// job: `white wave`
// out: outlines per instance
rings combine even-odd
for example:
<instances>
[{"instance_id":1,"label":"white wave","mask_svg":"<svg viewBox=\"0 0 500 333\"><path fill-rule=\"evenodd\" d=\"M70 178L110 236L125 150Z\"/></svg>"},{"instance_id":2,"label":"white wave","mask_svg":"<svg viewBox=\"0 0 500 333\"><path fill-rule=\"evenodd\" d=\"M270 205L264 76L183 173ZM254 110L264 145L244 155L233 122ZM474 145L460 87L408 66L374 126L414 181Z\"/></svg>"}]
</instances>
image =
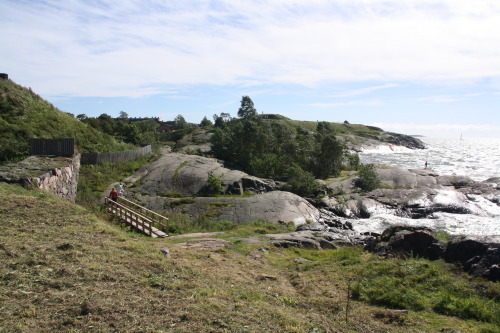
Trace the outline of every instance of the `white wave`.
<instances>
[{"instance_id":1,"label":"white wave","mask_svg":"<svg viewBox=\"0 0 500 333\"><path fill-rule=\"evenodd\" d=\"M429 148L422 150L412 150L405 148L392 149L387 146L382 146L372 149L363 150L360 154L360 158L363 163L379 163L411 169L423 169L428 161L428 168L441 175L463 175L479 181L494 177L500 177L500 139L460 139L428 138L420 138ZM454 191L440 190L432 199L425 196L414 198L414 203L419 203L423 206L428 206L431 199L433 204L454 205L469 209L473 214L434 213L433 218L419 219L412 219L396 217L390 214L377 214L368 219L351 220L354 230L360 232L374 231L381 232L391 225L402 224L413 226L423 226L453 234L487 235L500 234L500 206L480 196L472 195L465 196Z\"/></svg>"},{"instance_id":2,"label":"white wave","mask_svg":"<svg viewBox=\"0 0 500 333\"><path fill-rule=\"evenodd\" d=\"M410 169L423 169L428 161L428 168L441 175L463 175L468 176L475 180L481 181L493 177L500 177L500 170L498 166L500 163L500 139L469 139L461 140L457 139L429 138L420 138L429 148L421 150L414 150L403 147L390 147L386 145L372 148L367 148L360 153L361 162L366 163L378 163L404 167Z\"/></svg>"},{"instance_id":3,"label":"white wave","mask_svg":"<svg viewBox=\"0 0 500 333\"><path fill-rule=\"evenodd\" d=\"M409 153L414 150L404 147L395 145L391 145L383 144L378 146L368 147L361 148L362 153L367 154L381 154L400 153Z\"/></svg>"},{"instance_id":4,"label":"white wave","mask_svg":"<svg viewBox=\"0 0 500 333\"><path fill-rule=\"evenodd\" d=\"M444 231L452 235L464 234L471 235L500 235L500 217L494 217L479 216L468 214L435 213L434 218L418 219L413 219L398 217L388 214L382 214L370 217L369 219L354 219L350 220L353 226L354 231L361 233L368 232L374 232L381 233L387 228L393 225L404 225L418 227L427 227L433 230L440 231Z\"/></svg>"}]
</instances>

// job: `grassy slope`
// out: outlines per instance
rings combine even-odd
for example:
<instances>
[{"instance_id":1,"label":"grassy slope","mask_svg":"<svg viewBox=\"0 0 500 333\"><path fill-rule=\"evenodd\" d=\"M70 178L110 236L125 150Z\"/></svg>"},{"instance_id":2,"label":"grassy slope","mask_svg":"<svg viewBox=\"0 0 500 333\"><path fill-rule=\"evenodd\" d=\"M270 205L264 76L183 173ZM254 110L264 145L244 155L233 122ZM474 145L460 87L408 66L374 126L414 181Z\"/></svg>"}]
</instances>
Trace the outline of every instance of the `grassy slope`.
<instances>
[{"instance_id":1,"label":"grassy slope","mask_svg":"<svg viewBox=\"0 0 500 333\"><path fill-rule=\"evenodd\" d=\"M29 191L14 185L0 184L0 262L0 332L66 332L89 331L146 332L419 332L436 331L495 332L495 325L438 315L429 311L411 312L407 315L388 315L383 309L352 300L348 326L344 323L347 280L352 277L354 283L368 266L381 261L354 248L323 251L275 248L269 245L247 243L233 236L252 236L256 239L269 229L248 225L219 236L231 242L225 250L199 251L184 249L177 244L187 239L154 240L129 232L102 220L82 207L35 190ZM159 251L162 246L171 249L172 259L167 259ZM401 271L421 261L400 262ZM298 257L312 260L302 265L295 262ZM248 258L248 253L257 253L260 257ZM268 253L257 250L263 247L267 249Z\"/></svg>"},{"instance_id":2,"label":"grassy slope","mask_svg":"<svg viewBox=\"0 0 500 333\"><path fill-rule=\"evenodd\" d=\"M377 139L383 131L382 129L376 127L359 124L350 124L336 123L330 122L333 128L338 135L352 135L370 138ZM302 121L290 120L291 123L299 126L307 130L311 131L315 131L317 127L317 122L307 121Z\"/></svg>"},{"instance_id":3,"label":"grassy slope","mask_svg":"<svg viewBox=\"0 0 500 333\"><path fill-rule=\"evenodd\" d=\"M384 131L378 127L362 125L363 124L350 124L330 122L329 123L332 127L337 135L351 135L375 139L375 140L379 140L381 135ZM273 114L271 115L262 115L265 116L272 116L273 121L278 121L301 127L305 130L312 132L316 131L318 123L317 121L307 121L293 120L278 114Z\"/></svg>"},{"instance_id":4,"label":"grassy slope","mask_svg":"<svg viewBox=\"0 0 500 333\"><path fill-rule=\"evenodd\" d=\"M77 149L81 152L103 152L133 149L132 146L118 142L108 135L102 133L82 123L71 116L59 110L28 89L21 86L10 80L0 80L0 161L18 158L25 156L29 153L29 138L63 138L70 137L75 138Z\"/></svg>"}]
</instances>

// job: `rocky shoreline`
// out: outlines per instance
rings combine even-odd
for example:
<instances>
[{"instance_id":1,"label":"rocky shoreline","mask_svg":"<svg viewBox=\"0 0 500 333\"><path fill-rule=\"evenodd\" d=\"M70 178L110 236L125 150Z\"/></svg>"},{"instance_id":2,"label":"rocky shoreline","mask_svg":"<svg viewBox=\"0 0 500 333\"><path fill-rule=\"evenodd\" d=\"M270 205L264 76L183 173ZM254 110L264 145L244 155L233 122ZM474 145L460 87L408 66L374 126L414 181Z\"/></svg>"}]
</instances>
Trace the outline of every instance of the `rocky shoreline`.
<instances>
[{"instance_id":1,"label":"rocky shoreline","mask_svg":"<svg viewBox=\"0 0 500 333\"><path fill-rule=\"evenodd\" d=\"M429 170L407 169L397 167L377 166L376 171L382 187L369 192L362 192L357 186L357 173L352 172L341 178L329 179L321 183L325 194L321 199L302 198L292 193L280 191L281 182L252 176L241 171L226 168L223 162L212 158L171 152L165 147L162 157L151 165L143 166L135 176L128 180L130 187L128 193L133 199L153 209L168 212L182 212L193 217L206 216L215 220L229 220L239 224L260 219L282 223L293 223L297 228L295 232L268 236L275 246L287 247L292 246L320 249L335 248L340 245L359 245L382 256L397 256L414 254L431 259L441 258L461 265L472 274L497 281L499 277L500 251L500 236L480 237L471 235L465 236L452 236L447 243L439 242L428 228L403 226L394 226L383 232L374 230L361 233L354 230L351 219L365 219L377 214L384 214L413 219L432 218L434 213L470 214L474 216L500 216L500 178L479 182L464 176L453 176L439 175ZM208 197L208 175L220 179L223 193L227 196ZM468 255L453 257L450 253L463 251L468 245L477 249Z\"/></svg>"},{"instance_id":2,"label":"rocky shoreline","mask_svg":"<svg viewBox=\"0 0 500 333\"><path fill-rule=\"evenodd\" d=\"M322 182L324 195L317 198L303 198L291 193L280 191L283 182L255 177L241 171L226 168L223 162L212 158L170 152L166 149L162 157L150 165L143 166L139 171L140 177L136 177L130 192L131 197L153 209L164 210L182 210L192 215L199 214L203 207L218 202L227 204L220 204L214 217L231 220L240 223L246 222L245 215L255 220L261 213L264 219L275 221L283 220L287 222L293 221L296 226L311 222L318 222L321 217L321 210L328 211L339 217L359 219L368 218L377 214L386 214L410 219L431 218L436 213L470 214L478 216L487 216L500 215L500 182L498 178L479 182L464 176L453 176L439 175L429 170L407 169L396 167L378 166L375 170L381 186L373 191L363 192L357 187L358 177L357 172L352 172L340 178L332 178ZM222 193L226 196L210 197L209 176L220 180Z\"/></svg>"}]
</instances>

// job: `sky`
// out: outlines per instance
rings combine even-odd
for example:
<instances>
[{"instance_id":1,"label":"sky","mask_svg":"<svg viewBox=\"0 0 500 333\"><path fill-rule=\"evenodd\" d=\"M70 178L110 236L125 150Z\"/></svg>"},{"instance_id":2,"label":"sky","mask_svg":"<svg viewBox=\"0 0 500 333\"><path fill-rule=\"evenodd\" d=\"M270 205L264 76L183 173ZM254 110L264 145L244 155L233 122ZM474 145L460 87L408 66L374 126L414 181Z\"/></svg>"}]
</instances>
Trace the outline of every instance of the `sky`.
<instances>
[{"instance_id":1,"label":"sky","mask_svg":"<svg viewBox=\"0 0 500 333\"><path fill-rule=\"evenodd\" d=\"M377 126L389 131L438 137L500 137L500 1L496 0L231 0L0 0L0 72L8 74L10 79L34 91L63 111L95 117L103 113L117 117L122 110L132 117L159 117L170 121L180 114L189 122L198 123L205 117L212 119L214 114L229 113L236 117L242 96L250 96L258 113L277 113L296 120L348 122Z\"/></svg>"}]
</instances>

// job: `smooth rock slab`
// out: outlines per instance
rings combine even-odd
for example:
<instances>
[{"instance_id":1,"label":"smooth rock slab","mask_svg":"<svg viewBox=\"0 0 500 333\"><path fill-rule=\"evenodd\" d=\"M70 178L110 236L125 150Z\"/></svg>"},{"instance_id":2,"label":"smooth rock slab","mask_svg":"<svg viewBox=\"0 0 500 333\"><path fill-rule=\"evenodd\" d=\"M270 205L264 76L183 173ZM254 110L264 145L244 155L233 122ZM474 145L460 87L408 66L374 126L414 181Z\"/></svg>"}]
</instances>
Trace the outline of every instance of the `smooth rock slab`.
<instances>
[{"instance_id":1,"label":"smooth rock slab","mask_svg":"<svg viewBox=\"0 0 500 333\"><path fill-rule=\"evenodd\" d=\"M164 209L174 212L182 212L194 217L204 216L213 220L224 220L231 221L238 224L258 220L263 220L271 222L276 222L283 221L287 223L291 222L296 226L310 222L317 222L320 218L320 211L303 198L292 193L283 191L275 191L246 197L202 197L182 198L178 199L172 198L163 198L156 196L137 195L137 201L144 203L149 209Z\"/></svg>"},{"instance_id":2,"label":"smooth rock slab","mask_svg":"<svg viewBox=\"0 0 500 333\"><path fill-rule=\"evenodd\" d=\"M174 192L193 196L209 194L210 190L208 181L209 175L219 178L222 182L222 187L223 193L240 195L247 191L258 193L269 192L276 188L274 181L251 176L241 171L225 168L220 160L194 155L190 155L175 153L166 153L166 150L161 158L151 164L141 168L140 172L143 176L138 187L134 191L144 194L155 195L161 195Z\"/></svg>"},{"instance_id":3,"label":"smooth rock slab","mask_svg":"<svg viewBox=\"0 0 500 333\"><path fill-rule=\"evenodd\" d=\"M200 238L202 239L197 239L191 240L185 243L180 243L176 245L178 246L185 249L192 249L209 251L212 250L217 250L223 248L227 245L231 243L227 241L222 239L210 238Z\"/></svg>"}]
</instances>

